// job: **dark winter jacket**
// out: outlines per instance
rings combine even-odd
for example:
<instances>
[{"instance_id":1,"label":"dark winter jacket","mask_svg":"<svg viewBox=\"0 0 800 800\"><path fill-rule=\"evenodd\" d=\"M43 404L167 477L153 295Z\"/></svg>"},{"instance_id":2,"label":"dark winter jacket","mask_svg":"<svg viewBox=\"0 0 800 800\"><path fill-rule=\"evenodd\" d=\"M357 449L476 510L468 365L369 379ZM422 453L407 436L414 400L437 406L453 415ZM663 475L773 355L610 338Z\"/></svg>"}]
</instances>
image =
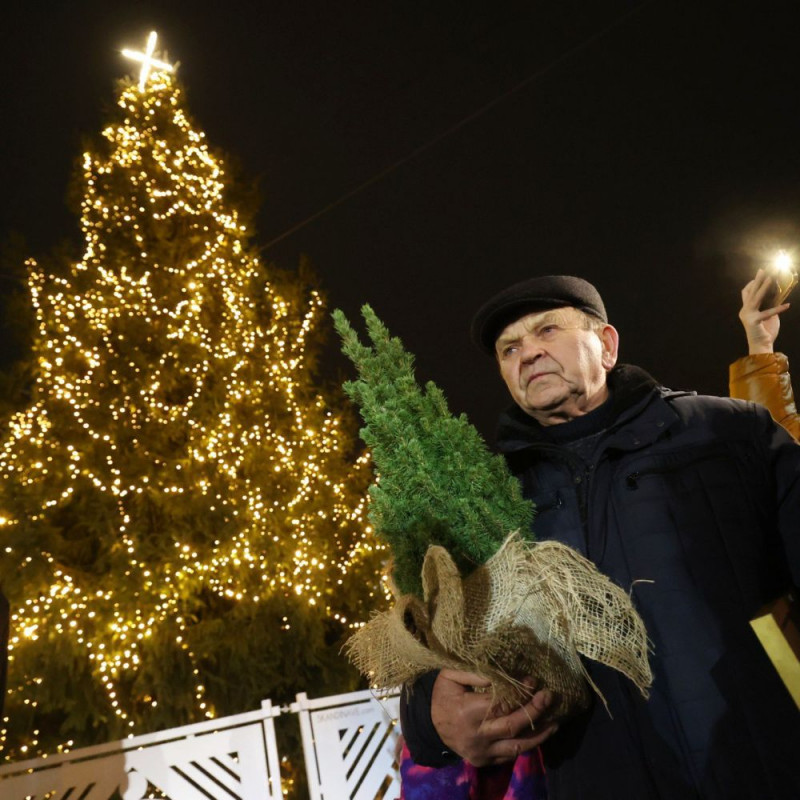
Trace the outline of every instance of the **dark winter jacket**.
<instances>
[{"instance_id":1,"label":"dark winter jacket","mask_svg":"<svg viewBox=\"0 0 800 800\"><path fill-rule=\"evenodd\" d=\"M608 703L608 712L598 700L588 712L568 722L543 746L550 800L738 800L800 799L800 714L748 623L764 605L800 582L800 448L762 407L734 400L667 391L635 367L620 366L610 374L611 399L599 409L572 422L544 428L515 407L502 420L499 443L525 492L538 506L533 528L537 539L558 539L580 550L617 583L631 591L653 644L654 685L647 701L628 680L612 670L588 663L591 676ZM404 715L412 730L403 730L415 759L434 760L441 755L442 743L416 739L414 720L425 716L419 707Z\"/></svg>"}]
</instances>

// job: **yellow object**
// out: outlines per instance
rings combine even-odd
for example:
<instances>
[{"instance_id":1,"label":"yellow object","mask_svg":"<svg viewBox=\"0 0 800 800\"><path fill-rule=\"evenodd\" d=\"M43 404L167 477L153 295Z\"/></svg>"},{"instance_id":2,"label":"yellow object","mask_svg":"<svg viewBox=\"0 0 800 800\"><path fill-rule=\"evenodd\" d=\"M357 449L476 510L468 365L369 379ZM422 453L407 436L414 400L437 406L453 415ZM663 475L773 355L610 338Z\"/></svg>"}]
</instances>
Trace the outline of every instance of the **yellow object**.
<instances>
[{"instance_id":1,"label":"yellow object","mask_svg":"<svg viewBox=\"0 0 800 800\"><path fill-rule=\"evenodd\" d=\"M753 629L799 709L800 709L800 630L797 623L798 610L792 596L785 596L768 605L762 614L750 621Z\"/></svg>"}]
</instances>

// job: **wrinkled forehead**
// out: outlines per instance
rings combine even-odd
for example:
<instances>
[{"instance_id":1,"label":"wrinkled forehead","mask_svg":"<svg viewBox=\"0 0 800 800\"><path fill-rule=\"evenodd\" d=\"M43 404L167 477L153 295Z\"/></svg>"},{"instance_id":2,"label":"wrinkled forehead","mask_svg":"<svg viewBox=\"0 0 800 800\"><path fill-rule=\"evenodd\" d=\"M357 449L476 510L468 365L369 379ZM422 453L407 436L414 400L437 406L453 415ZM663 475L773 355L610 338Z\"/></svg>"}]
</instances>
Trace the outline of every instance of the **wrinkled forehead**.
<instances>
[{"instance_id":1,"label":"wrinkled forehead","mask_svg":"<svg viewBox=\"0 0 800 800\"><path fill-rule=\"evenodd\" d=\"M503 328L496 340L496 344L519 336L532 331L544 324L556 324L566 327L573 327L582 324L582 313L573 307L566 306L559 308L531 312L523 315Z\"/></svg>"}]
</instances>

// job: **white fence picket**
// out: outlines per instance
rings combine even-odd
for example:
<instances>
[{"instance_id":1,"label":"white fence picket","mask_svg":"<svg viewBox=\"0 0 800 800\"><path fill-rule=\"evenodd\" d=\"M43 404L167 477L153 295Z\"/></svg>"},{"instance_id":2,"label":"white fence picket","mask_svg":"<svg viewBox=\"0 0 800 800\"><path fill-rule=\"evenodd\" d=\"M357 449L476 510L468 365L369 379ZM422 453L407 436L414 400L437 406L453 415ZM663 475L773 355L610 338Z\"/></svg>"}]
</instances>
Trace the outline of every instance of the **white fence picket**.
<instances>
[{"instance_id":1,"label":"white fence picket","mask_svg":"<svg viewBox=\"0 0 800 800\"><path fill-rule=\"evenodd\" d=\"M400 786L397 756L399 729L398 720L399 694L395 692L380 698L367 691L310 700L304 693L297 694L297 702L290 707L299 717L311 800L393 800L399 796Z\"/></svg>"}]
</instances>

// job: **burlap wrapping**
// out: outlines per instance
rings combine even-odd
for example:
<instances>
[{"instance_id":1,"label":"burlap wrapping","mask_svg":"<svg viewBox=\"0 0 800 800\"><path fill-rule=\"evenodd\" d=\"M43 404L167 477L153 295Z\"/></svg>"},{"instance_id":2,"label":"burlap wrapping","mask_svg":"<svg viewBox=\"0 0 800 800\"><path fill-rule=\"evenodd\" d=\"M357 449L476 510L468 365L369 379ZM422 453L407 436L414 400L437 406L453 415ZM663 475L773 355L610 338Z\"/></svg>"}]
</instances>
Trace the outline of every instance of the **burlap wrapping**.
<instances>
[{"instance_id":1,"label":"burlap wrapping","mask_svg":"<svg viewBox=\"0 0 800 800\"><path fill-rule=\"evenodd\" d=\"M560 713L583 707L589 698L587 676L578 654L615 668L631 679L645 697L652 678L648 661L648 644L645 628L628 595L575 550L556 542L528 543L516 532L510 535L494 556L463 580L446 549L432 545L427 552L422 569L424 600L411 595L400 596L390 610L376 615L348 641L348 655L359 670L378 688L390 688L405 684L431 669L450 668L474 672L490 680L497 702L512 706L529 698L532 690L519 681L526 675L534 676L537 688L550 688L560 700Z\"/></svg>"}]
</instances>

